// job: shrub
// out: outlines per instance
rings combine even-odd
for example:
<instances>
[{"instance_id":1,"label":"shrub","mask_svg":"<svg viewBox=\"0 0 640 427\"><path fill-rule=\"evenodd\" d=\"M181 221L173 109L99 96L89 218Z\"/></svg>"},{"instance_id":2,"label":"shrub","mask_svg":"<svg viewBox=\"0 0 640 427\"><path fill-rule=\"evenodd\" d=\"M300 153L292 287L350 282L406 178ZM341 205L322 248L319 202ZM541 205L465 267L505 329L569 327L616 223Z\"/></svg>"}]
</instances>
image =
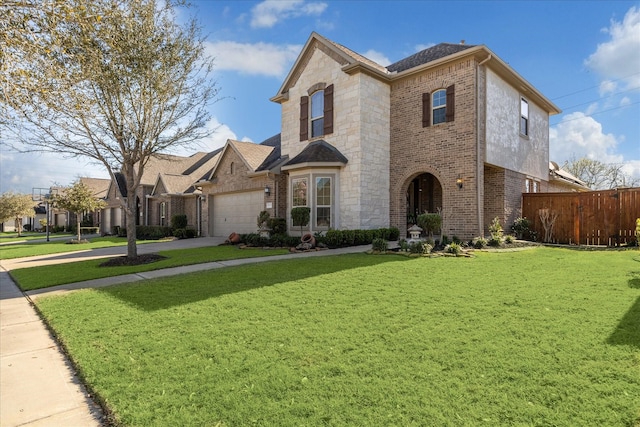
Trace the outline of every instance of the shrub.
<instances>
[{"instance_id":1,"label":"shrub","mask_svg":"<svg viewBox=\"0 0 640 427\"><path fill-rule=\"evenodd\" d=\"M263 227L264 226L269 227L269 222L270 216L269 212L265 211L261 211L258 216L257 219L257 225L259 229Z\"/></svg>"},{"instance_id":2,"label":"shrub","mask_svg":"<svg viewBox=\"0 0 640 427\"><path fill-rule=\"evenodd\" d=\"M492 239L490 240L496 240L501 241L501 240L503 236L503 228L498 217L495 217L489 227L489 231L491 235Z\"/></svg>"},{"instance_id":3,"label":"shrub","mask_svg":"<svg viewBox=\"0 0 640 427\"><path fill-rule=\"evenodd\" d=\"M170 227L160 226L136 226L136 238L143 240L158 240L173 235ZM120 227L118 231L118 236L122 237L126 237L126 230L124 227Z\"/></svg>"},{"instance_id":4,"label":"shrub","mask_svg":"<svg viewBox=\"0 0 640 427\"><path fill-rule=\"evenodd\" d=\"M458 236L453 236L452 238L452 242L460 245L461 243L462 245L462 242Z\"/></svg>"},{"instance_id":5,"label":"shrub","mask_svg":"<svg viewBox=\"0 0 640 427\"><path fill-rule=\"evenodd\" d=\"M472 246L477 249L481 249L486 247L488 243L486 239L483 237L477 237L472 240Z\"/></svg>"},{"instance_id":6,"label":"shrub","mask_svg":"<svg viewBox=\"0 0 640 427\"><path fill-rule=\"evenodd\" d=\"M399 246L401 251L405 251L405 252L409 250L409 244L406 239L401 239L399 242Z\"/></svg>"},{"instance_id":7,"label":"shrub","mask_svg":"<svg viewBox=\"0 0 640 427\"><path fill-rule=\"evenodd\" d=\"M285 234L287 230L286 229L286 219L284 218L270 218L267 222L267 227L271 230L272 234Z\"/></svg>"},{"instance_id":8,"label":"shrub","mask_svg":"<svg viewBox=\"0 0 640 427\"><path fill-rule=\"evenodd\" d=\"M515 220L513 225L511 227L512 232L515 234L518 239L528 239L531 237L530 222L526 217L520 217Z\"/></svg>"},{"instance_id":9,"label":"shrub","mask_svg":"<svg viewBox=\"0 0 640 427\"><path fill-rule=\"evenodd\" d=\"M514 238L514 237L510 235L506 235L504 239L505 243L509 244L513 244L515 239Z\"/></svg>"},{"instance_id":10,"label":"shrub","mask_svg":"<svg viewBox=\"0 0 640 427\"><path fill-rule=\"evenodd\" d=\"M177 228L173 230L173 236L179 239L182 239L186 238L186 229L184 228Z\"/></svg>"},{"instance_id":11,"label":"shrub","mask_svg":"<svg viewBox=\"0 0 640 427\"><path fill-rule=\"evenodd\" d=\"M442 222L442 218L440 214L434 213L429 213L425 212L425 213L418 215L417 220L418 225L426 232L429 237L432 237L434 232L441 229Z\"/></svg>"},{"instance_id":12,"label":"shrub","mask_svg":"<svg viewBox=\"0 0 640 427\"><path fill-rule=\"evenodd\" d=\"M171 221L171 228L175 230L176 229L186 229L188 223L187 216L184 214L180 214L172 216Z\"/></svg>"},{"instance_id":13,"label":"shrub","mask_svg":"<svg viewBox=\"0 0 640 427\"><path fill-rule=\"evenodd\" d=\"M500 238L491 237L488 241L488 245L494 247L498 247L501 245L502 241Z\"/></svg>"},{"instance_id":14,"label":"shrub","mask_svg":"<svg viewBox=\"0 0 640 427\"><path fill-rule=\"evenodd\" d=\"M31 224L24 224L23 226L23 230L29 232L27 231L31 231Z\"/></svg>"},{"instance_id":15,"label":"shrub","mask_svg":"<svg viewBox=\"0 0 640 427\"><path fill-rule=\"evenodd\" d=\"M372 241L372 250L375 251L382 252L386 252L388 248L388 242L385 240L381 238L377 238Z\"/></svg>"},{"instance_id":16,"label":"shrub","mask_svg":"<svg viewBox=\"0 0 640 427\"><path fill-rule=\"evenodd\" d=\"M453 254L457 256L458 255L462 252L462 249L460 245L455 243L451 243L445 247L445 252Z\"/></svg>"}]
</instances>

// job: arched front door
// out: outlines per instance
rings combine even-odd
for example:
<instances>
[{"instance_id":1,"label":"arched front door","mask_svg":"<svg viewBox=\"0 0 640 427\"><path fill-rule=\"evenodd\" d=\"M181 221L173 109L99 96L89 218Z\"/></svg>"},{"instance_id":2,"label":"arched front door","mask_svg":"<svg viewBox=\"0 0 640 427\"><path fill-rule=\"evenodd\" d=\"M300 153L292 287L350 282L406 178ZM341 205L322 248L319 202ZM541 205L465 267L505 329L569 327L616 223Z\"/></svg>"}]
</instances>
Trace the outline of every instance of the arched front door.
<instances>
[{"instance_id":1,"label":"arched front door","mask_svg":"<svg viewBox=\"0 0 640 427\"><path fill-rule=\"evenodd\" d=\"M417 215L426 212L435 213L443 207L442 187L438 179L433 175L429 173L422 173L414 178L409 184L407 189L406 200L407 226L415 225Z\"/></svg>"}]
</instances>

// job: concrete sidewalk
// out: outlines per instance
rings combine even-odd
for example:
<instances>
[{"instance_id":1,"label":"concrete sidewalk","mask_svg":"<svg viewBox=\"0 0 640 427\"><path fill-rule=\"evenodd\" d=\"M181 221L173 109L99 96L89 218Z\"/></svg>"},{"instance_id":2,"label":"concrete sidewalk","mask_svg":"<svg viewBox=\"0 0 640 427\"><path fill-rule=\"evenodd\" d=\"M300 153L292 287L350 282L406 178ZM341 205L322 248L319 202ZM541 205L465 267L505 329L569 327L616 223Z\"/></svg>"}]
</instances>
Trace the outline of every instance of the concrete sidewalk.
<instances>
[{"instance_id":1,"label":"concrete sidewalk","mask_svg":"<svg viewBox=\"0 0 640 427\"><path fill-rule=\"evenodd\" d=\"M65 356L32 305L32 301L43 295L54 295L80 289L93 288L226 267L279 260L363 252L370 249L370 245L355 247L254 258L231 260L171 268L75 283L22 293L8 274L11 269L125 255L126 247L109 248L12 260L0 261L0 405L0 425L4 427L15 426L99 426L104 424L104 416L98 406L91 400ZM221 244L224 239L208 238L199 238L138 245L139 254L156 252L163 250L208 246Z\"/></svg>"},{"instance_id":2,"label":"concrete sidewalk","mask_svg":"<svg viewBox=\"0 0 640 427\"><path fill-rule=\"evenodd\" d=\"M2 271L0 275L0 426L101 426L103 417L101 410L89 397L63 353L27 298L22 294L6 272Z\"/></svg>"}]
</instances>

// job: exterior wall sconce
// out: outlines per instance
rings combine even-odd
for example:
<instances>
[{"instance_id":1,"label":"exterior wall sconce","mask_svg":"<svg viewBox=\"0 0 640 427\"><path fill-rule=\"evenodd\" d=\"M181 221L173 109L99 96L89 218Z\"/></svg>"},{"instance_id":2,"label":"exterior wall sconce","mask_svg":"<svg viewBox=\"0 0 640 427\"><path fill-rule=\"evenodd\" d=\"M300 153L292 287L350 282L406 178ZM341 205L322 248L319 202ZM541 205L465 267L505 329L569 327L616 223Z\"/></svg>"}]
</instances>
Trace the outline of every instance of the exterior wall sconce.
<instances>
[{"instance_id":1,"label":"exterior wall sconce","mask_svg":"<svg viewBox=\"0 0 640 427\"><path fill-rule=\"evenodd\" d=\"M271 191L269 186L265 186L264 191L264 192L266 195L270 195L270 191Z\"/></svg>"},{"instance_id":2,"label":"exterior wall sconce","mask_svg":"<svg viewBox=\"0 0 640 427\"><path fill-rule=\"evenodd\" d=\"M456 180L457 187L460 189L462 189L463 185L463 181L461 177L458 177Z\"/></svg>"}]
</instances>

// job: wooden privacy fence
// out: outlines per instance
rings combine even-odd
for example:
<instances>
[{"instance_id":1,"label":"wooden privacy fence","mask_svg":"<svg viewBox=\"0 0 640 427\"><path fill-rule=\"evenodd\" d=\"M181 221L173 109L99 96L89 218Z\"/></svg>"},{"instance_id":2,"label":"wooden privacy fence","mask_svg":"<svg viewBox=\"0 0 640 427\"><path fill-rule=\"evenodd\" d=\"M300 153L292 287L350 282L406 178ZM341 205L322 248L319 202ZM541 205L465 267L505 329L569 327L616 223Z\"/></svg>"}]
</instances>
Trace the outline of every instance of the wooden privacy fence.
<instances>
[{"instance_id":1,"label":"wooden privacy fence","mask_svg":"<svg viewBox=\"0 0 640 427\"><path fill-rule=\"evenodd\" d=\"M536 231L539 240L543 240L546 231L540 213L547 216L547 230L549 220L556 216L549 242L567 244L618 246L622 244L628 244L635 241L636 218L640 218L640 188L619 189L578 193L523 193L522 216L527 218L531 223L530 228Z\"/></svg>"}]
</instances>

